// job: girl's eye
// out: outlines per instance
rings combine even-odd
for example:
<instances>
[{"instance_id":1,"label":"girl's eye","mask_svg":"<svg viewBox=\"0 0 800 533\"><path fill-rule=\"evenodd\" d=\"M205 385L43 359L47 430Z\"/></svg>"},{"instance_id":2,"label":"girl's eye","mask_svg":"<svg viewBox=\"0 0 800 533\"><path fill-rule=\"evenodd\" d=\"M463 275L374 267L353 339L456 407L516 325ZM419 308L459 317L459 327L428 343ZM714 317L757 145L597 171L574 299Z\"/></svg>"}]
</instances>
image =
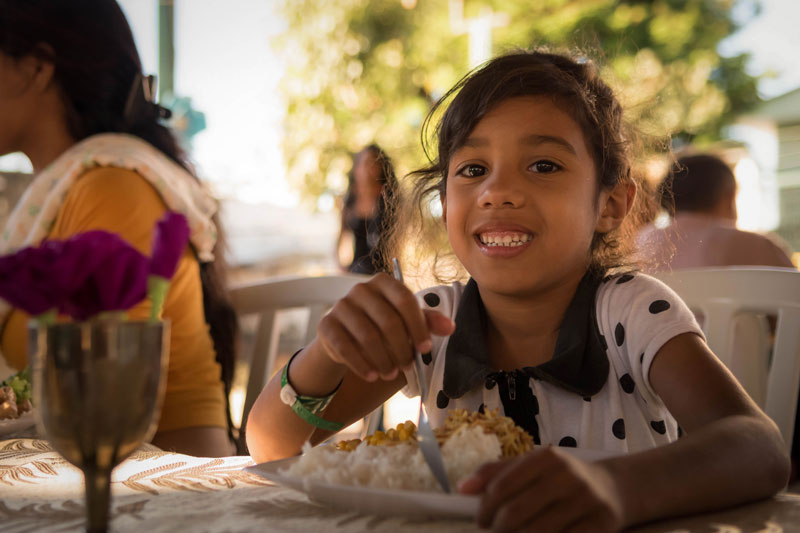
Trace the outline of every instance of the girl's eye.
<instances>
[{"instance_id":1,"label":"girl's eye","mask_svg":"<svg viewBox=\"0 0 800 533\"><path fill-rule=\"evenodd\" d=\"M556 171L560 169L560 166L550 161L545 160L541 160L536 162L532 164L530 168L534 171L538 173L551 173Z\"/></svg>"},{"instance_id":2,"label":"girl's eye","mask_svg":"<svg viewBox=\"0 0 800 533\"><path fill-rule=\"evenodd\" d=\"M486 173L486 169L483 166L472 164L462 167L456 174L462 175L466 177L477 177L482 176Z\"/></svg>"}]
</instances>

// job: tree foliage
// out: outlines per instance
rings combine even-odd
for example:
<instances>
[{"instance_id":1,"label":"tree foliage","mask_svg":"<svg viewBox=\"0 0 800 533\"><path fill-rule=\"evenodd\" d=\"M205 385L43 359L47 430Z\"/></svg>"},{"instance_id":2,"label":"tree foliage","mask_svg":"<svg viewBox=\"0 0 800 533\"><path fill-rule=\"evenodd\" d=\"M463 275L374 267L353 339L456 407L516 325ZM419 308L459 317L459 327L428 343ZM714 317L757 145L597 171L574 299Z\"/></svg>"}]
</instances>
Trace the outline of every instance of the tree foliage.
<instances>
[{"instance_id":1,"label":"tree foliage","mask_svg":"<svg viewBox=\"0 0 800 533\"><path fill-rule=\"evenodd\" d=\"M744 71L746 56L722 57L716 52L717 44L736 29L730 13L734 0L541 0L533 3L514 0L344 0L284 0L288 27L279 44L288 66L283 85L288 105L284 146L289 179L310 201L326 194L338 195L344 190L352 153L375 141L394 158L399 176L426 162L420 146L420 126L431 104L470 69L468 23L495 14L496 27L492 29L492 54L519 47L545 46L578 50L600 63L605 79L617 90L632 121L645 133L703 142L718 138L722 125L757 102L756 80Z\"/></svg>"}]
</instances>

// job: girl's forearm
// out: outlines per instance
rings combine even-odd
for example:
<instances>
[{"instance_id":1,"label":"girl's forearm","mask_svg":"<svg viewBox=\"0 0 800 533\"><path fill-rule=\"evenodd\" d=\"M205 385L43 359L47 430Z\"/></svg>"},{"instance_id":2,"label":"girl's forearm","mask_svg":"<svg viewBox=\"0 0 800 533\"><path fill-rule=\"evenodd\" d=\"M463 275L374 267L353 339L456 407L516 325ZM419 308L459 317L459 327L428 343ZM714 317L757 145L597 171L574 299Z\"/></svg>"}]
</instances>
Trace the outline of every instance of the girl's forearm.
<instances>
[{"instance_id":1,"label":"girl's forearm","mask_svg":"<svg viewBox=\"0 0 800 533\"><path fill-rule=\"evenodd\" d=\"M281 372L277 372L262 391L253 406L247 419L246 432L248 448L254 461L261 462L279 459L298 454L315 429L296 414L280 399L281 379ZM289 380L296 392L306 396L324 396L329 394L337 387L345 373L345 367L333 362L321 352L316 340L293 358L289 371Z\"/></svg>"},{"instance_id":2,"label":"girl's forearm","mask_svg":"<svg viewBox=\"0 0 800 533\"><path fill-rule=\"evenodd\" d=\"M624 524L628 526L670 516L677 516L716 509L769 497L785 487L789 474L789 458L777 428L765 417L742 415L724 418L681 439L670 445L629 456L607 460L605 464L615 480L624 509Z\"/></svg>"}]
</instances>

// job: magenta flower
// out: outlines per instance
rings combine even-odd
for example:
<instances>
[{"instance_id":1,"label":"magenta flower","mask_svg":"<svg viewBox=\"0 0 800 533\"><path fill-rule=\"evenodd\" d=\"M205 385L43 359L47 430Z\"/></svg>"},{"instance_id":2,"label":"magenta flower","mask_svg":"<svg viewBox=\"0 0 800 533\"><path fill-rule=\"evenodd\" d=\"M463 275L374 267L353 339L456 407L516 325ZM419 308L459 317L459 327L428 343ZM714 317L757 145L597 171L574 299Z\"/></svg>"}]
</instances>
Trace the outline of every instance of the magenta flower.
<instances>
[{"instance_id":1,"label":"magenta flower","mask_svg":"<svg viewBox=\"0 0 800 533\"><path fill-rule=\"evenodd\" d=\"M64 242L66 246L76 248L78 252L86 261L77 266L86 271L82 283L68 294L67 298L57 305L60 312L79 320L84 320L103 312L126 311L144 299L147 292L147 279L149 267L149 259L116 234L100 230L81 233Z\"/></svg>"},{"instance_id":2,"label":"magenta flower","mask_svg":"<svg viewBox=\"0 0 800 533\"><path fill-rule=\"evenodd\" d=\"M57 307L77 287L81 285L88 271L84 268L85 262L75 247L71 247L60 241L48 241L37 247L27 247L14 254L0 257L0 297L15 307L23 310L32 315L39 315Z\"/></svg>"},{"instance_id":3,"label":"magenta flower","mask_svg":"<svg viewBox=\"0 0 800 533\"><path fill-rule=\"evenodd\" d=\"M160 314L169 284L188 242L189 229L185 216L175 213L168 213L157 223L151 260L116 234L100 230L84 232L64 241L46 241L37 247L28 247L8 256L0 257L0 297L33 316L39 316L54 310L81 321L106 312L126 311L140 302L149 294L152 302L152 315L155 320Z\"/></svg>"},{"instance_id":4,"label":"magenta flower","mask_svg":"<svg viewBox=\"0 0 800 533\"><path fill-rule=\"evenodd\" d=\"M158 222L156 227L153 246L151 254L150 269L151 274L168 280L172 278L189 239L190 230L186 218L181 214L174 212L167 212Z\"/></svg>"}]
</instances>

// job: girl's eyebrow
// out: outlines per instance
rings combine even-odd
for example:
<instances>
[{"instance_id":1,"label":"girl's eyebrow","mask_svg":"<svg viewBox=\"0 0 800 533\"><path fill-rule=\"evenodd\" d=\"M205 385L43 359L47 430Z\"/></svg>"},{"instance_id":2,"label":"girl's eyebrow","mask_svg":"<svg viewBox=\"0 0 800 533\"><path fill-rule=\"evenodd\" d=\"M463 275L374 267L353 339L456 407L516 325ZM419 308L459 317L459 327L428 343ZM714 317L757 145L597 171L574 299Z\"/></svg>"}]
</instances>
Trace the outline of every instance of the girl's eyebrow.
<instances>
[{"instance_id":1,"label":"girl's eyebrow","mask_svg":"<svg viewBox=\"0 0 800 533\"><path fill-rule=\"evenodd\" d=\"M556 136L532 134L521 139L520 144L525 145L530 145L553 144L560 146L572 154L577 155L575 148L567 141L561 137ZM488 139L481 137L469 137L463 142L462 147L480 147L487 146L489 143Z\"/></svg>"},{"instance_id":2,"label":"girl's eyebrow","mask_svg":"<svg viewBox=\"0 0 800 533\"><path fill-rule=\"evenodd\" d=\"M532 134L524 138L521 142L521 144L531 145L550 144L555 144L564 148L574 155L578 155L575 149L569 142L562 138L557 136L541 135Z\"/></svg>"}]
</instances>

